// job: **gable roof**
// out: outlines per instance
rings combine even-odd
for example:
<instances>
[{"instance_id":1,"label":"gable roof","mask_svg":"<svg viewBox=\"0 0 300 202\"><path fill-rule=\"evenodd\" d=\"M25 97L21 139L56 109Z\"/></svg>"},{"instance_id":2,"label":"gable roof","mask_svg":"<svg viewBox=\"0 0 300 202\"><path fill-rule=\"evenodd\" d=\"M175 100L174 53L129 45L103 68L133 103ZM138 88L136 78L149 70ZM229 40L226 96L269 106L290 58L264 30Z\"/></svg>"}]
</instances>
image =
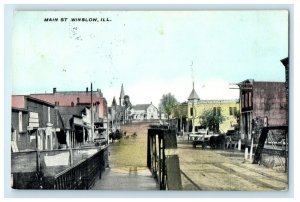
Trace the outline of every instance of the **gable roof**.
<instances>
[{"instance_id":1,"label":"gable roof","mask_svg":"<svg viewBox=\"0 0 300 202\"><path fill-rule=\"evenodd\" d=\"M82 117L82 111L86 108L88 107L84 106L80 106L68 107L56 106L55 108L58 110L62 119L64 126L65 129L71 129L71 126L70 121L73 117L74 116L78 117Z\"/></svg>"},{"instance_id":2,"label":"gable roof","mask_svg":"<svg viewBox=\"0 0 300 202\"><path fill-rule=\"evenodd\" d=\"M82 116L82 111L87 107L83 106L79 106L69 107L58 106L57 105L56 110L57 108L62 116L65 115L71 115Z\"/></svg>"},{"instance_id":3,"label":"gable roof","mask_svg":"<svg viewBox=\"0 0 300 202\"><path fill-rule=\"evenodd\" d=\"M135 110L147 110L147 108L152 104L138 104L134 106L131 107Z\"/></svg>"},{"instance_id":4,"label":"gable roof","mask_svg":"<svg viewBox=\"0 0 300 202\"><path fill-rule=\"evenodd\" d=\"M26 109L27 107L26 101L28 100L48 106L54 107L54 105L53 104L46 101L42 100L26 95L12 95L12 99L11 106L14 108Z\"/></svg>"}]
</instances>

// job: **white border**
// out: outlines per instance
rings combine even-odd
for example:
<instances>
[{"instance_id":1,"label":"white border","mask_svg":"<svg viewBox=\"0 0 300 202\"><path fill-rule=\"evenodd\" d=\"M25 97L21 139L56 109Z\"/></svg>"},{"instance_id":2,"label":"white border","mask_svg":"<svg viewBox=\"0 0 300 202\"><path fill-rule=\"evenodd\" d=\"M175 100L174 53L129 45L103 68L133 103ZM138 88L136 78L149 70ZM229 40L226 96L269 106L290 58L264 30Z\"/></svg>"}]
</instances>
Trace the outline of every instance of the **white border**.
<instances>
[{"instance_id":1,"label":"white border","mask_svg":"<svg viewBox=\"0 0 300 202\"><path fill-rule=\"evenodd\" d=\"M4 168L1 174L1 179L4 179L4 184L1 183L1 189L3 185L4 197L30 198L45 197L49 198L56 197L62 198L71 197L81 198L106 197L114 197L118 198L123 197L135 198L140 197L158 197L162 198L169 197L183 198L198 197L205 198L209 197L214 198L227 198L246 197L251 198L255 197L267 198L296 197L297 193L292 192L296 186L293 182L296 177L296 172L294 176L294 160L290 167L290 186L288 192L232 192L228 191L222 192L217 192L213 191L209 192L134 192L131 191L121 192L108 191L110 192L98 191L48 191L44 190L40 191L18 190L14 190L10 189L10 175L6 173L10 173L10 154L9 138L10 130L10 109L11 81L11 72L9 68L11 61L9 55L11 48L11 43L10 39L11 33L10 27L12 19L12 13L14 9L23 10L90 10L182 10L192 10L241 9L290 9L290 21L291 29L290 38L291 42L290 51L291 64L290 77L290 119L291 117L290 132L292 138L289 142L293 142L293 134L297 134L292 122L295 121L294 114L297 108L293 103L298 94L295 92L296 80L294 85L294 77L297 70L296 62L296 58L293 57L297 47L293 44L299 44L294 36L299 36L294 29L294 25L299 18L297 11L298 6L295 1L280 1L276 0L270 1L260 1L260 3L251 1L243 2L243 4L239 1L209 1L203 2L209 4L193 4L197 1L187 1L183 2L178 0L172 1L173 5L167 4L167 1L144 1L143 5L136 1L131 1L126 4L122 1L102 1L102 2L111 4L93 5L86 3L100 3L97 1L86 1L79 5L61 4L62 1L55 0L50 2L45 2L49 4L31 5L26 4L18 5L3 5L6 3L24 3L21 1L10 1L4 0L1 9L5 22L1 21L1 27L5 27L5 39L1 38L3 46L1 56L4 62L3 74L4 88L1 94L1 100L4 100L4 109L1 104L1 125L4 129L4 141L1 141L1 148L4 148ZM295 147L295 151L290 153L290 159L292 160L294 156L297 152ZM42 2L36 1L26 2L38 4ZM221 5L218 3L226 3L226 4ZM298 142L295 137L294 142ZM68 3L66 0L62 3ZM55 5L48 3L57 3ZM250 3L255 3L255 5L249 4ZM147 4L149 3L157 3L155 4ZM236 3L234 5L228 3ZM274 4L264 4L266 3L272 3ZM291 3L289 5L283 3ZM281 3L277 5L275 3Z\"/></svg>"}]
</instances>

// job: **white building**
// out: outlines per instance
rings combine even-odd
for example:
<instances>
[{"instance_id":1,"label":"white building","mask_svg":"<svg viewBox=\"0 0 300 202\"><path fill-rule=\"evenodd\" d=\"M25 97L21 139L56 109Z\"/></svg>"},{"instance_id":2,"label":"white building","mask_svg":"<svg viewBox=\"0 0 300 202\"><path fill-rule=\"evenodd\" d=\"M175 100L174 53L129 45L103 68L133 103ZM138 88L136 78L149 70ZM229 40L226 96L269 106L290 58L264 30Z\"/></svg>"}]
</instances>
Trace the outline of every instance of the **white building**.
<instances>
[{"instance_id":1,"label":"white building","mask_svg":"<svg viewBox=\"0 0 300 202\"><path fill-rule=\"evenodd\" d=\"M151 103L149 104L140 104L133 106L132 107L130 111L130 115L133 121L134 120L144 120L159 119L159 113L157 108Z\"/></svg>"}]
</instances>

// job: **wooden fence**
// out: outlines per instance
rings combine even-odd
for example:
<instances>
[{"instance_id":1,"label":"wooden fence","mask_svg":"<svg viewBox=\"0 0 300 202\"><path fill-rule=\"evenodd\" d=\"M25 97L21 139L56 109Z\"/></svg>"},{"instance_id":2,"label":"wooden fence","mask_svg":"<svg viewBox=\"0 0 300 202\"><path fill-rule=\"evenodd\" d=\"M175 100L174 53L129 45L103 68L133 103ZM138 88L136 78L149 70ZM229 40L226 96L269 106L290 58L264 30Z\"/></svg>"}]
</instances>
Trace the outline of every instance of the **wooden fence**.
<instances>
[{"instance_id":1,"label":"wooden fence","mask_svg":"<svg viewBox=\"0 0 300 202\"><path fill-rule=\"evenodd\" d=\"M93 147L91 148L82 148L58 150L51 150L20 152L12 153L12 160L11 171L13 179L13 183L12 188L21 189L88 189L95 180L97 176L101 175L101 170L104 170L108 155L107 147Z\"/></svg>"},{"instance_id":2,"label":"wooden fence","mask_svg":"<svg viewBox=\"0 0 300 202\"><path fill-rule=\"evenodd\" d=\"M151 128L153 129L148 129L147 154L147 165L158 182L161 190L181 190L182 188L179 160L178 155L174 154L170 155L166 154L168 150L177 148L176 134L175 130L159 129Z\"/></svg>"}]
</instances>

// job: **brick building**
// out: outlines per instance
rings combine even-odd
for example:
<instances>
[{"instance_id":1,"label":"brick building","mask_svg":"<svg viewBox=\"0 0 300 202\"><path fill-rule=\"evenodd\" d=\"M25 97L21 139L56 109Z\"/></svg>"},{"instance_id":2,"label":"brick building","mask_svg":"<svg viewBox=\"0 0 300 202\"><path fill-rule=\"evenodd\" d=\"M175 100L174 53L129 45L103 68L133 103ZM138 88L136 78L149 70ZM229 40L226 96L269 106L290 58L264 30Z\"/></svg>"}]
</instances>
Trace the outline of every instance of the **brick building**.
<instances>
[{"instance_id":1,"label":"brick building","mask_svg":"<svg viewBox=\"0 0 300 202\"><path fill-rule=\"evenodd\" d=\"M240 125L241 139L251 140L253 134L255 140L257 139L259 134L255 134L254 128L257 124L261 123L262 126L277 126L286 124L287 110L286 90L284 82L274 82L256 81L249 79L238 84L240 89L241 113L240 121Z\"/></svg>"},{"instance_id":2,"label":"brick building","mask_svg":"<svg viewBox=\"0 0 300 202\"><path fill-rule=\"evenodd\" d=\"M87 87L85 91L57 91L57 89L53 87L53 92L51 93L35 94L31 94L30 96L50 103L56 106L61 106L65 107L72 106L76 106L80 105L83 106L90 106L91 104L91 93L88 89ZM102 93L100 89L96 89L98 90L92 92L92 96L94 111L96 112L97 116L96 116L94 121L96 122L105 120L107 117L107 102Z\"/></svg>"},{"instance_id":3,"label":"brick building","mask_svg":"<svg viewBox=\"0 0 300 202\"><path fill-rule=\"evenodd\" d=\"M287 112L289 109L289 98L288 100L289 96L289 58L287 57L281 60L281 61L285 68L285 80L286 92L287 108ZM286 125L288 125L289 121L288 116L288 112L287 114L286 121Z\"/></svg>"}]
</instances>

